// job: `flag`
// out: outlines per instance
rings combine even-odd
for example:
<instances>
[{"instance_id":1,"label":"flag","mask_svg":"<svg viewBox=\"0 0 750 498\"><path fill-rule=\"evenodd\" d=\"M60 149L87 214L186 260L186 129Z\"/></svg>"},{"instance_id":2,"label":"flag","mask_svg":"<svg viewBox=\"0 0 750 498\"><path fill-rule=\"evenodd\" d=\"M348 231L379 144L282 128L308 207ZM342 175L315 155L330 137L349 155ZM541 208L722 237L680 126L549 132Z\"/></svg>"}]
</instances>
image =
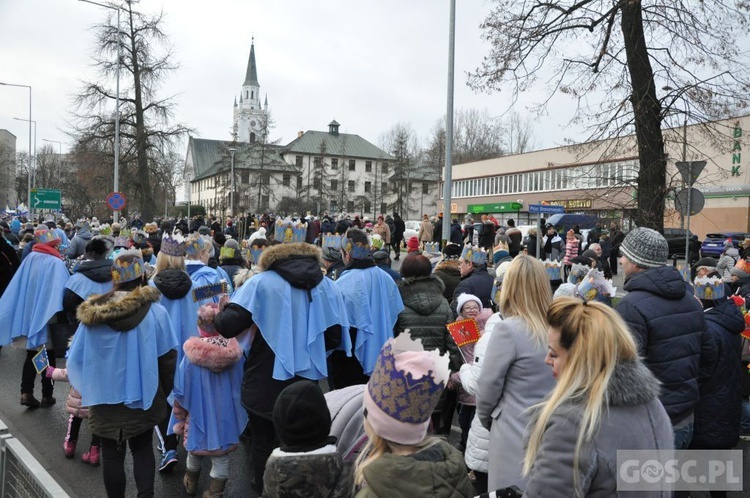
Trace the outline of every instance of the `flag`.
<instances>
[{"instance_id":1,"label":"flag","mask_svg":"<svg viewBox=\"0 0 750 498\"><path fill-rule=\"evenodd\" d=\"M458 347L477 342L480 337L480 332L476 320L472 319L464 319L451 323L447 325L448 330Z\"/></svg>"}]
</instances>

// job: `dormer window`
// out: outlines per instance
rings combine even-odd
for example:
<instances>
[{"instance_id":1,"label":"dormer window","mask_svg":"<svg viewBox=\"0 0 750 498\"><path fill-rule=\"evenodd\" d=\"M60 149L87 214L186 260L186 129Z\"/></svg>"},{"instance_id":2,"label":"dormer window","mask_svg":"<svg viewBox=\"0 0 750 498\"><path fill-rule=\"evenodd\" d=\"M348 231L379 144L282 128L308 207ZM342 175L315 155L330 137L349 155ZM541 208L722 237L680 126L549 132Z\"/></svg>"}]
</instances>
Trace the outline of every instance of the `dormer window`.
<instances>
[{"instance_id":1,"label":"dormer window","mask_svg":"<svg viewBox=\"0 0 750 498\"><path fill-rule=\"evenodd\" d=\"M254 97L254 92L251 92L251 99L255 98Z\"/></svg>"}]
</instances>

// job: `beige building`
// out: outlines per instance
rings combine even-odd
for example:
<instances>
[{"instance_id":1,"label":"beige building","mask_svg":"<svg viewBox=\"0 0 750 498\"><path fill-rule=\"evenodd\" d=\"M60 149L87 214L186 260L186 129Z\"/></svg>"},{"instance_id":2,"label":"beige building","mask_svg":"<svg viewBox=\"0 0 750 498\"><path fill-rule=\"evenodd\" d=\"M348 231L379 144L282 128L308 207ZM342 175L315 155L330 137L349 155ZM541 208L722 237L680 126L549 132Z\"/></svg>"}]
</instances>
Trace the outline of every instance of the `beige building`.
<instances>
[{"instance_id":1,"label":"beige building","mask_svg":"<svg viewBox=\"0 0 750 498\"><path fill-rule=\"evenodd\" d=\"M529 213L529 204L551 204L564 206L566 213L593 214L602 219L620 220L627 226L634 214L637 187L635 183L639 165L634 137L627 137L619 141L611 140L548 149L453 166L451 212L457 214L494 214L500 221L514 217L519 224L534 224L537 215ZM674 163L683 159L683 146L686 142L685 158L688 162L706 160L706 165L694 186L705 195L705 205L702 211L691 218L691 231L702 238L708 233L727 230L750 232L750 151L743 156L743 149L750 150L750 116L665 131L666 151L668 155L667 187L669 191L665 214L665 227L680 227L680 217L674 206L674 195L684 187L684 182Z\"/></svg>"},{"instance_id":2,"label":"beige building","mask_svg":"<svg viewBox=\"0 0 750 498\"><path fill-rule=\"evenodd\" d=\"M16 137L6 129L0 129L0 211L5 210L6 206L11 209L15 209L17 202L15 191L16 175Z\"/></svg>"}]
</instances>

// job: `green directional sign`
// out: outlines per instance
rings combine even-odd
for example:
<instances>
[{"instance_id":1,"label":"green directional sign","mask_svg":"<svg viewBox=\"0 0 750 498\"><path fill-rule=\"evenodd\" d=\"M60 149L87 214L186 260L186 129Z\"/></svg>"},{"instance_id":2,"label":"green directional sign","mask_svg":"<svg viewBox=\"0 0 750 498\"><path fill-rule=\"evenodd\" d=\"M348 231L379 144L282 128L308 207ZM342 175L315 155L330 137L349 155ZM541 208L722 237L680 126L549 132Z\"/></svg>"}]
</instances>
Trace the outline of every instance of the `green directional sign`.
<instances>
[{"instance_id":1,"label":"green directional sign","mask_svg":"<svg viewBox=\"0 0 750 498\"><path fill-rule=\"evenodd\" d=\"M37 210L61 210L61 191L56 189L31 189L31 195L30 208Z\"/></svg>"},{"instance_id":2,"label":"green directional sign","mask_svg":"<svg viewBox=\"0 0 750 498\"><path fill-rule=\"evenodd\" d=\"M467 204L467 213L477 214L507 212L519 211L523 206L523 204L516 202L508 202L504 203L484 204Z\"/></svg>"}]
</instances>

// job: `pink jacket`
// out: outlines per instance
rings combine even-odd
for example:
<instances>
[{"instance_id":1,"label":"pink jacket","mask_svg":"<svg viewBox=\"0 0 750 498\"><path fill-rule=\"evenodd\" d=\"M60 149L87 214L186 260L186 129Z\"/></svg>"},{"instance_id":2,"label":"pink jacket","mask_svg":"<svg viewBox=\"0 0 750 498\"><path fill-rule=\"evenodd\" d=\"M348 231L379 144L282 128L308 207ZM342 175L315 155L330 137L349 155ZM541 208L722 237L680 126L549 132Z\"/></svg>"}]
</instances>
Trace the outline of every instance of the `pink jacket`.
<instances>
[{"instance_id":1,"label":"pink jacket","mask_svg":"<svg viewBox=\"0 0 750 498\"><path fill-rule=\"evenodd\" d=\"M570 265L572 259L578 256L579 239L575 238L571 239L566 237L565 254L563 261L564 265Z\"/></svg>"}]
</instances>

